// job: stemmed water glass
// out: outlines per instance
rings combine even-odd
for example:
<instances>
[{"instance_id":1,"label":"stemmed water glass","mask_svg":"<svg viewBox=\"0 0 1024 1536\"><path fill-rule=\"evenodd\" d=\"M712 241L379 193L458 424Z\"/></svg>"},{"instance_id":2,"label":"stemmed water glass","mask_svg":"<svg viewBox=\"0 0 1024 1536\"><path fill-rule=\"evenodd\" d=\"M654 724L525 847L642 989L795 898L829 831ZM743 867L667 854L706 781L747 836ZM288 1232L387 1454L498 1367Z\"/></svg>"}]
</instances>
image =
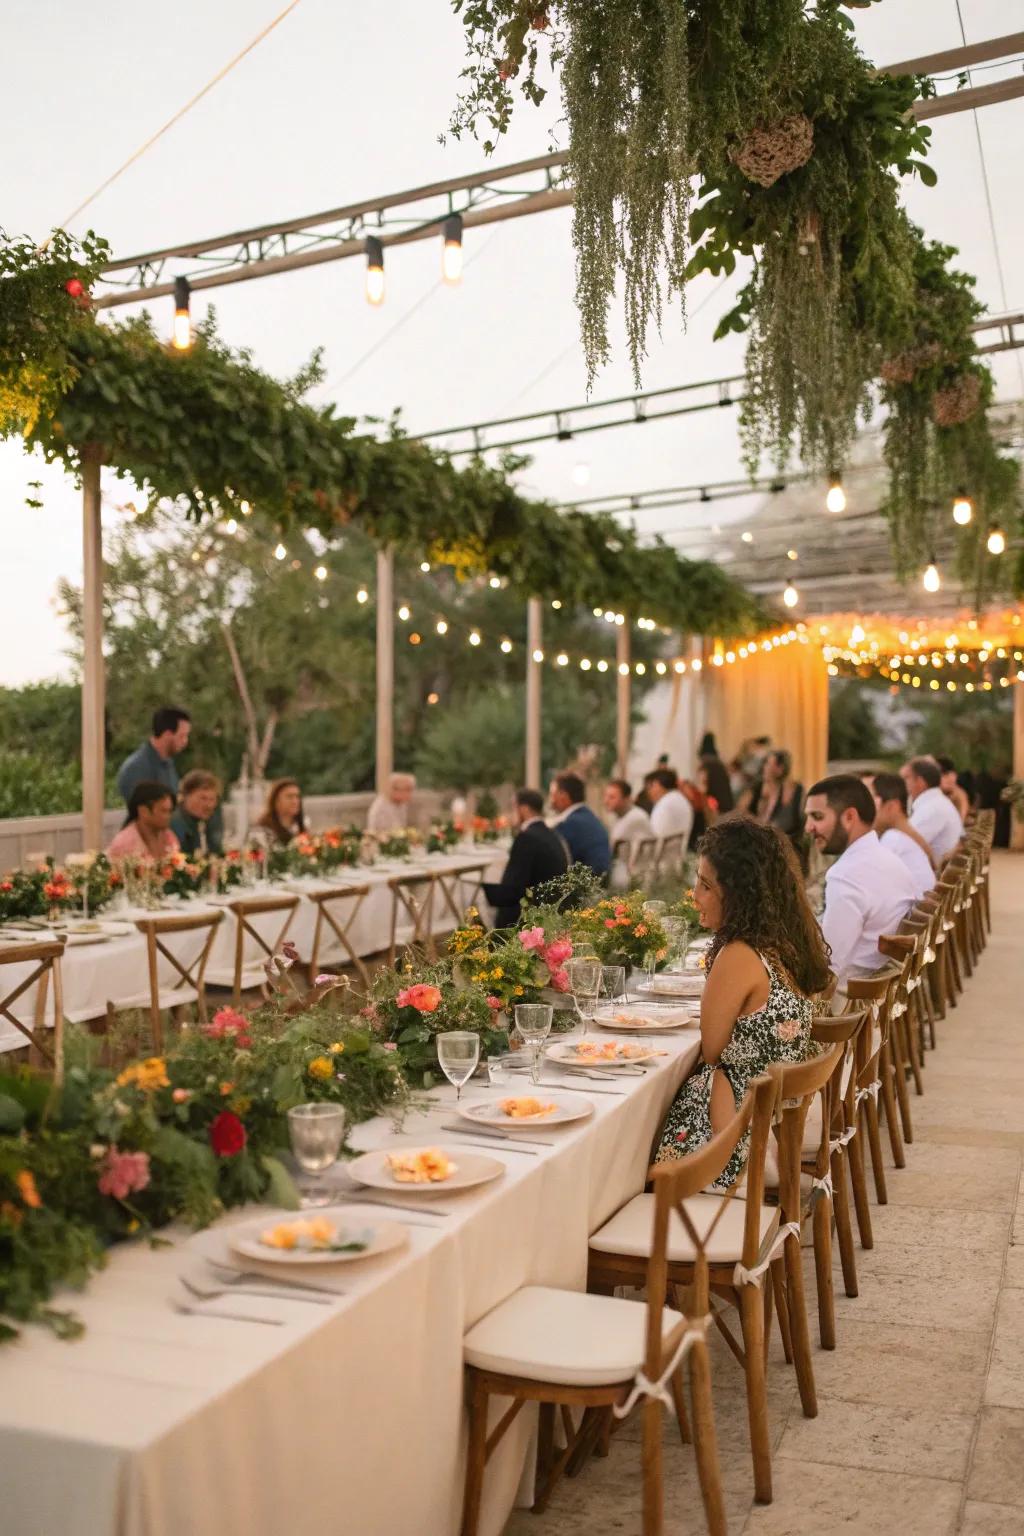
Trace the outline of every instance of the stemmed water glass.
<instances>
[{"instance_id":1,"label":"stemmed water glass","mask_svg":"<svg viewBox=\"0 0 1024 1536\"><path fill-rule=\"evenodd\" d=\"M553 1006L546 1004L527 1004L515 1006L515 1025L519 1033L532 1051L531 1070L532 1082L539 1083L541 1058L541 1048L551 1029L553 1013Z\"/></svg>"},{"instance_id":2,"label":"stemmed water glass","mask_svg":"<svg viewBox=\"0 0 1024 1536\"><path fill-rule=\"evenodd\" d=\"M626 994L625 979L625 967L620 965L601 966L600 994L612 1005L623 1002Z\"/></svg>"},{"instance_id":3,"label":"stemmed water glass","mask_svg":"<svg viewBox=\"0 0 1024 1536\"><path fill-rule=\"evenodd\" d=\"M437 1035L437 1050L439 1063L446 1076L456 1089L457 1103L461 1097L461 1088L472 1075L479 1061L480 1043L479 1035L471 1031L448 1031Z\"/></svg>"},{"instance_id":4,"label":"stemmed water glass","mask_svg":"<svg viewBox=\"0 0 1024 1536\"><path fill-rule=\"evenodd\" d=\"M345 1109L340 1105L323 1102L314 1102L292 1107L287 1113L291 1149L296 1162L303 1173L311 1176L310 1180L300 1186L301 1203L303 1207L325 1206L331 1202L331 1193L320 1185L319 1177L337 1161L345 1129Z\"/></svg>"},{"instance_id":5,"label":"stemmed water glass","mask_svg":"<svg viewBox=\"0 0 1024 1536\"><path fill-rule=\"evenodd\" d=\"M601 979L602 968L599 959L573 957L567 961L565 969L581 1023L592 1022L596 1008Z\"/></svg>"},{"instance_id":6,"label":"stemmed water glass","mask_svg":"<svg viewBox=\"0 0 1024 1536\"><path fill-rule=\"evenodd\" d=\"M690 926L686 919L677 917L662 917L661 924L669 941L666 959L666 970L675 971L684 968L686 951L689 940Z\"/></svg>"}]
</instances>

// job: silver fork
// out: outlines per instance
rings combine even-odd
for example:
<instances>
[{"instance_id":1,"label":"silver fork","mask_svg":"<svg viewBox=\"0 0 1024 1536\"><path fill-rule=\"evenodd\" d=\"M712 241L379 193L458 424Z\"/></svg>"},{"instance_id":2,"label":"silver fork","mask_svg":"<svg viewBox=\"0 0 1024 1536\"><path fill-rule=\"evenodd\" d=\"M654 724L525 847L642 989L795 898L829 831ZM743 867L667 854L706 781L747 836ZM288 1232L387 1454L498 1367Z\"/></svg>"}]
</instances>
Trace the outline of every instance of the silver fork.
<instances>
[{"instance_id":1,"label":"silver fork","mask_svg":"<svg viewBox=\"0 0 1024 1536\"><path fill-rule=\"evenodd\" d=\"M304 1301L328 1306L335 1297L331 1294L308 1290L304 1292L296 1287L272 1289L270 1283L264 1289L254 1285L243 1285L238 1282L228 1282L211 1287L204 1286L180 1274L180 1283L193 1295L203 1300L211 1300L221 1298L232 1293L271 1299ZM340 1291L334 1294L338 1296L345 1294Z\"/></svg>"},{"instance_id":2,"label":"silver fork","mask_svg":"<svg viewBox=\"0 0 1024 1536\"><path fill-rule=\"evenodd\" d=\"M284 1319L247 1314L240 1314L221 1311L214 1313L208 1312L199 1306L186 1303L173 1298L171 1304L175 1311L184 1315L201 1317L216 1320L232 1320L260 1324L284 1326Z\"/></svg>"},{"instance_id":3,"label":"silver fork","mask_svg":"<svg viewBox=\"0 0 1024 1536\"><path fill-rule=\"evenodd\" d=\"M311 1293L316 1296L332 1299L343 1293L330 1291L301 1281L288 1279L272 1280L264 1274L259 1272L234 1269L224 1261L209 1258L205 1261L218 1273L215 1277L218 1283L226 1287L243 1286L255 1284L266 1288L272 1286L286 1292Z\"/></svg>"}]
</instances>

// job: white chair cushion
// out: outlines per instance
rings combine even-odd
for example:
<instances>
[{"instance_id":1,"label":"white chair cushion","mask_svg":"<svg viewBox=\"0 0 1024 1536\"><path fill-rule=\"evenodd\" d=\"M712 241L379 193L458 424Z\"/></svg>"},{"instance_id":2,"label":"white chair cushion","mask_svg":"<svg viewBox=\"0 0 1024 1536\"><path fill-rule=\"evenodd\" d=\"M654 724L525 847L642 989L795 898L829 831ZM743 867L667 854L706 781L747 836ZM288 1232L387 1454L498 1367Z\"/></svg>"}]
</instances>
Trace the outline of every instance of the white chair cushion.
<instances>
[{"instance_id":1,"label":"white chair cushion","mask_svg":"<svg viewBox=\"0 0 1024 1536\"><path fill-rule=\"evenodd\" d=\"M633 1198L590 1238L589 1245L593 1251L645 1258L650 1254L655 1202L655 1195L644 1193ZM710 1263L735 1263L742 1258L746 1201L729 1198L724 1213L707 1241L706 1252ZM698 1233L704 1238L724 1199L723 1195L702 1193L685 1201L686 1210ZM696 1259L696 1249L678 1214L671 1212L668 1242L668 1262L688 1263ZM778 1226L779 1209L762 1206L760 1221L760 1242Z\"/></svg>"},{"instance_id":2,"label":"white chair cushion","mask_svg":"<svg viewBox=\"0 0 1024 1536\"><path fill-rule=\"evenodd\" d=\"M647 1305L640 1302L542 1287L523 1287L479 1321L464 1338L465 1363L482 1370L562 1385L605 1385L632 1380L645 1361ZM680 1314L666 1307L663 1313L663 1337L671 1333L681 1322Z\"/></svg>"},{"instance_id":3,"label":"white chair cushion","mask_svg":"<svg viewBox=\"0 0 1024 1536\"><path fill-rule=\"evenodd\" d=\"M802 1157L809 1158L815 1156L821 1141L822 1103L820 1094L815 1094L806 1116L802 1150ZM779 1185L779 1173L776 1142L774 1136L770 1136L766 1150L765 1167L765 1188L770 1189L777 1189Z\"/></svg>"}]
</instances>

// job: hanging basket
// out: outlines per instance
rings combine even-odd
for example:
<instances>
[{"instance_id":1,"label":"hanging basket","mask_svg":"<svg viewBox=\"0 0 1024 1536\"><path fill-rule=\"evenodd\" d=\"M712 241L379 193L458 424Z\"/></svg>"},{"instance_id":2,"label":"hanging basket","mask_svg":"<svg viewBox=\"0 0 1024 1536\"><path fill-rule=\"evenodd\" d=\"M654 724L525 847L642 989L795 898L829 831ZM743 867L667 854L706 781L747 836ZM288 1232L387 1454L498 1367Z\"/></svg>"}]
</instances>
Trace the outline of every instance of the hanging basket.
<instances>
[{"instance_id":1,"label":"hanging basket","mask_svg":"<svg viewBox=\"0 0 1024 1536\"><path fill-rule=\"evenodd\" d=\"M770 126L762 126L754 129L739 148L730 152L730 158L747 178L766 188L771 186L782 176L806 164L812 155L814 133L812 121L804 114L795 114L779 120Z\"/></svg>"},{"instance_id":2,"label":"hanging basket","mask_svg":"<svg viewBox=\"0 0 1024 1536\"><path fill-rule=\"evenodd\" d=\"M947 388L935 392L932 398L931 411L933 420L938 427L950 427L959 425L970 419L978 409L981 398L981 381L978 375L971 373L962 376Z\"/></svg>"},{"instance_id":3,"label":"hanging basket","mask_svg":"<svg viewBox=\"0 0 1024 1536\"><path fill-rule=\"evenodd\" d=\"M909 349L886 360L880 366L880 376L886 384L905 384L911 382L917 373L937 361L941 353L941 348L938 343L929 343L916 348Z\"/></svg>"}]
</instances>

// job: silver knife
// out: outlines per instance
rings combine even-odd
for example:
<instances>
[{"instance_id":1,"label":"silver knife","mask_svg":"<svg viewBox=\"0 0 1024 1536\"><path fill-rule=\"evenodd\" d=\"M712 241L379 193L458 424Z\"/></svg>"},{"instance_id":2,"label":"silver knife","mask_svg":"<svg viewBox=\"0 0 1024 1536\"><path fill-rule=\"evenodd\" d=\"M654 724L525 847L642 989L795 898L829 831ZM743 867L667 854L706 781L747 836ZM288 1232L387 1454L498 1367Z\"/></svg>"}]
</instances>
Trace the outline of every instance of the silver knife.
<instances>
[{"instance_id":1,"label":"silver knife","mask_svg":"<svg viewBox=\"0 0 1024 1536\"><path fill-rule=\"evenodd\" d=\"M553 1141L540 1141L512 1134L496 1129L478 1126L471 1130L462 1125L456 1124L442 1124L441 1130L462 1136L476 1136L522 1144L528 1146L549 1148L558 1144Z\"/></svg>"},{"instance_id":2,"label":"silver knife","mask_svg":"<svg viewBox=\"0 0 1024 1536\"><path fill-rule=\"evenodd\" d=\"M626 1090L601 1087L587 1086L577 1081L579 1074L568 1073L565 1078L572 1080L568 1085L575 1091L586 1093L602 1093L617 1096L626 1096ZM544 1080L538 1085L555 1088L568 1086L566 1080L558 1081Z\"/></svg>"}]
</instances>

